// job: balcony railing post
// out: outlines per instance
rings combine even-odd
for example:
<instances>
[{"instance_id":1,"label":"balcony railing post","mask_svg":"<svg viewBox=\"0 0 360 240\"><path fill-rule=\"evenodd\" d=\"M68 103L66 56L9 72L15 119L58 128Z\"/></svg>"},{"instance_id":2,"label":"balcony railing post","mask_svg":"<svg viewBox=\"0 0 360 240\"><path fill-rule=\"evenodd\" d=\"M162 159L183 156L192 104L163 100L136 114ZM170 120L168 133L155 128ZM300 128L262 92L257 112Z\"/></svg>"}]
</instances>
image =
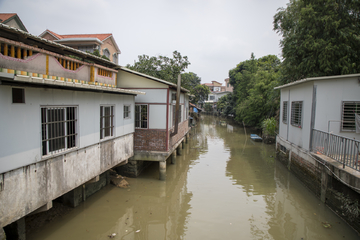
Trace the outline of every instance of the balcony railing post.
<instances>
[{"instance_id":1,"label":"balcony railing post","mask_svg":"<svg viewBox=\"0 0 360 240\"><path fill-rule=\"evenodd\" d=\"M343 163L343 168L345 168L345 164L346 154L347 140L345 139L344 138L345 143L344 144L344 148Z\"/></svg>"}]
</instances>

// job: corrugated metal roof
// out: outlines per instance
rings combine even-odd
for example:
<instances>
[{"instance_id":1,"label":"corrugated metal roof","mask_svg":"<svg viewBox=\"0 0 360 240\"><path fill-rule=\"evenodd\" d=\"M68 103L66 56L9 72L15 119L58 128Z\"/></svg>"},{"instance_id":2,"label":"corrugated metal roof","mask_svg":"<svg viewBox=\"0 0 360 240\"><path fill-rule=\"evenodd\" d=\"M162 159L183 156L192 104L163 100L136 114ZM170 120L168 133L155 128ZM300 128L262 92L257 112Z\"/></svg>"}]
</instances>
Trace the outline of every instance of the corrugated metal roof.
<instances>
[{"instance_id":1,"label":"corrugated metal roof","mask_svg":"<svg viewBox=\"0 0 360 240\"><path fill-rule=\"evenodd\" d=\"M275 89L280 89L297 85L307 82L314 81L327 80L343 78L360 77L360 73L356 74L340 75L331 76L315 77L311 78L307 78L299 80L283 85L273 88Z\"/></svg>"},{"instance_id":2,"label":"corrugated metal roof","mask_svg":"<svg viewBox=\"0 0 360 240\"><path fill-rule=\"evenodd\" d=\"M177 84L172 83L158 78L154 77L129 69L125 67L120 67L120 71L121 70L144 77L161 83L177 88ZM191 92L188 89L181 87L181 90L184 92Z\"/></svg>"}]
</instances>

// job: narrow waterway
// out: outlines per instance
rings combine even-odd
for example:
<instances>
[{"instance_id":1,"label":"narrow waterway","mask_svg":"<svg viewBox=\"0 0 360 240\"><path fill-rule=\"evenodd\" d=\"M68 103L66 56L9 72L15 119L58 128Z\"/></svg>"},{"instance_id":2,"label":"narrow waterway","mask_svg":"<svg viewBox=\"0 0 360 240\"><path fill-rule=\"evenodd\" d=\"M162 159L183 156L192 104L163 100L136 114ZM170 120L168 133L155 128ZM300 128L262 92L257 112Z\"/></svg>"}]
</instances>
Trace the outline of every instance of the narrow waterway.
<instances>
[{"instance_id":1,"label":"narrow waterway","mask_svg":"<svg viewBox=\"0 0 360 240\"><path fill-rule=\"evenodd\" d=\"M116 233L115 239L147 239L151 240L170 239L270 239L280 240L301 239L317 240L359 239L357 233L327 208L310 192L280 163L275 160L275 146L252 142L249 138L250 130L246 134L243 128L214 117L203 116L201 122L192 132L189 143L185 145L184 154L177 157L176 164L167 164L167 182L158 181L158 164L154 163L136 179L128 179L131 188L122 189L109 185L66 215L51 222L30 235L28 239L74 240L83 239L109 239L109 235Z\"/></svg>"}]
</instances>

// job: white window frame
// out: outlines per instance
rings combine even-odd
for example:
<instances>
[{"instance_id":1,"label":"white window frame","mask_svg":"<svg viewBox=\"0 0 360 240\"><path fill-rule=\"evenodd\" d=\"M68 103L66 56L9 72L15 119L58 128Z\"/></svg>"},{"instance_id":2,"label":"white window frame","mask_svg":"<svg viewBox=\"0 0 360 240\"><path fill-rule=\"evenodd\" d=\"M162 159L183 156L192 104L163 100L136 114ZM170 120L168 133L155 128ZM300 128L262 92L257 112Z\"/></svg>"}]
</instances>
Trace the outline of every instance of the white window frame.
<instances>
[{"instance_id":1,"label":"white window frame","mask_svg":"<svg viewBox=\"0 0 360 240\"><path fill-rule=\"evenodd\" d=\"M282 121L284 124L288 124L288 101L283 101L283 106L282 111L283 109L282 114L283 114L282 117Z\"/></svg>"},{"instance_id":2,"label":"white window frame","mask_svg":"<svg viewBox=\"0 0 360 240\"><path fill-rule=\"evenodd\" d=\"M77 140L78 142L78 125L78 106L41 106L40 112L42 135L42 155L43 157L63 152L70 149L76 148L78 145Z\"/></svg>"},{"instance_id":3,"label":"white window frame","mask_svg":"<svg viewBox=\"0 0 360 240\"><path fill-rule=\"evenodd\" d=\"M355 113L360 114L360 101L342 101L341 121L341 131L346 132L354 132L356 131L355 114Z\"/></svg>"},{"instance_id":4,"label":"white window frame","mask_svg":"<svg viewBox=\"0 0 360 240\"><path fill-rule=\"evenodd\" d=\"M103 55L105 56L109 59L110 59L110 55L111 55L110 51L106 48L104 49L103 50Z\"/></svg>"},{"instance_id":5,"label":"white window frame","mask_svg":"<svg viewBox=\"0 0 360 240\"><path fill-rule=\"evenodd\" d=\"M131 117L131 106L129 103L128 105L124 105L123 111L124 119L130 119Z\"/></svg>"},{"instance_id":6,"label":"white window frame","mask_svg":"<svg viewBox=\"0 0 360 240\"><path fill-rule=\"evenodd\" d=\"M119 54L115 53L113 55L113 62L117 64L118 62L118 55Z\"/></svg>"},{"instance_id":7,"label":"white window frame","mask_svg":"<svg viewBox=\"0 0 360 240\"><path fill-rule=\"evenodd\" d=\"M291 104L291 125L297 127L302 128L302 117L303 101L292 101Z\"/></svg>"},{"instance_id":8,"label":"white window frame","mask_svg":"<svg viewBox=\"0 0 360 240\"><path fill-rule=\"evenodd\" d=\"M149 123L148 119L149 113L149 106L146 104L135 104L135 128L142 129L148 129L149 127ZM146 111L144 111L144 108L142 108L146 106Z\"/></svg>"},{"instance_id":9,"label":"white window frame","mask_svg":"<svg viewBox=\"0 0 360 240\"><path fill-rule=\"evenodd\" d=\"M100 108L100 137L101 141L103 139L110 138L114 136L114 125L115 119L114 109L115 109L114 105L101 105ZM107 114L106 111L109 111Z\"/></svg>"}]
</instances>

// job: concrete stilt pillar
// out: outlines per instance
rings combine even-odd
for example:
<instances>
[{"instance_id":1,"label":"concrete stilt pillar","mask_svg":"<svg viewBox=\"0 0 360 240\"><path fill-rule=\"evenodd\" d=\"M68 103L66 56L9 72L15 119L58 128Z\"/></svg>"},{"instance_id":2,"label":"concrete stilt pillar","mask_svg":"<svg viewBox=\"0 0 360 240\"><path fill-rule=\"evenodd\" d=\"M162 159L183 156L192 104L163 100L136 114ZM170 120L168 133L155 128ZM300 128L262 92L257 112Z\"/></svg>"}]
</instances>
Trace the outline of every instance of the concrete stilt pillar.
<instances>
[{"instance_id":1,"label":"concrete stilt pillar","mask_svg":"<svg viewBox=\"0 0 360 240\"><path fill-rule=\"evenodd\" d=\"M176 151L174 151L171 155L171 163L174 164L176 163L176 154L177 156Z\"/></svg>"},{"instance_id":2,"label":"concrete stilt pillar","mask_svg":"<svg viewBox=\"0 0 360 240\"><path fill-rule=\"evenodd\" d=\"M188 134L186 134L185 137L185 142L187 145L188 141Z\"/></svg>"},{"instance_id":3,"label":"concrete stilt pillar","mask_svg":"<svg viewBox=\"0 0 360 240\"><path fill-rule=\"evenodd\" d=\"M184 140L181 144L183 150L185 147L185 142Z\"/></svg>"},{"instance_id":4,"label":"concrete stilt pillar","mask_svg":"<svg viewBox=\"0 0 360 240\"><path fill-rule=\"evenodd\" d=\"M159 164L159 179L163 181L167 180L166 179L166 160L164 161L160 161Z\"/></svg>"},{"instance_id":5,"label":"concrete stilt pillar","mask_svg":"<svg viewBox=\"0 0 360 240\"><path fill-rule=\"evenodd\" d=\"M26 239L25 222L25 217L23 217L16 221L6 226L5 226L4 230L6 234L7 239L13 239L24 240Z\"/></svg>"},{"instance_id":6,"label":"concrete stilt pillar","mask_svg":"<svg viewBox=\"0 0 360 240\"><path fill-rule=\"evenodd\" d=\"M182 155L182 143L179 143L181 144L177 147L176 152L177 150L177 155Z\"/></svg>"},{"instance_id":7,"label":"concrete stilt pillar","mask_svg":"<svg viewBox=\"0 0 360 240\"><path fill-rule=\"evenodd\" d=\"M320 198L323 203L327 202L326 201L326 194L328 186L329 174L328 176L327 169L326 170L325 166L322 167L321 178L321 194Z\"/></svg>"}]
</instances>

